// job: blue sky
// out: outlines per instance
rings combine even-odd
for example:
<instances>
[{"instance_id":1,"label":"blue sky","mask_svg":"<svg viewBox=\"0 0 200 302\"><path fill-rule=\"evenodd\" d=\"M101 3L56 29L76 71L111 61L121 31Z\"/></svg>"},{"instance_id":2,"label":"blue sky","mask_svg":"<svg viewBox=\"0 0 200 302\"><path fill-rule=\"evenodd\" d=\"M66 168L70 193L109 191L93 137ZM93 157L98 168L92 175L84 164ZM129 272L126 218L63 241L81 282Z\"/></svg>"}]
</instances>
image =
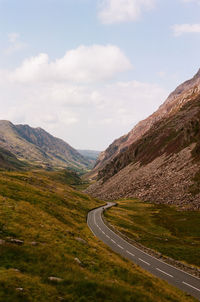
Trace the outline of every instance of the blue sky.
<instances>
[{"instance_id":1,"label":"blue sky","mask_svg":"<svg viewBox=\"0 0 200 302\"><path fill-rule=\"evenodd\" d=\"M199 57L200 41L200 0L194 0L58 0L0 0L0 102L1 106L0 119L7 119L15 123L25 123L35 127L41 127L53 134L64 139L76 148L98 149L103 150L116 138L126 133L140 120L146 117L157 109L171 91L179 84L194 75L200 67Z\"/></svg>"}]
</instances>

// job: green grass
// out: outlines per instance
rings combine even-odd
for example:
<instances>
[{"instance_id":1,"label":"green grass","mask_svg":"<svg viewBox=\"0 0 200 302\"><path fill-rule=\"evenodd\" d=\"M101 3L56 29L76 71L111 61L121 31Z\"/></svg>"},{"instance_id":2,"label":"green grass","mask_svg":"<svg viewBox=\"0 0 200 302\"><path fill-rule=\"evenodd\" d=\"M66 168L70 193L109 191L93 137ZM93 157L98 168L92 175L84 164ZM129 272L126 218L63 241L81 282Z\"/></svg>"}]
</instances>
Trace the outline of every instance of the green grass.
<instances>
[{"instance_id":1,"label":"green grass","mask_svg":"<svg viewBox=\"0 0 200 302\"><path fill-rule=\"evenodd\" d=\"M113 252L94 236L88 228L86 222L86 217L88 210L98 206L101 202L75 190L66 184L70 177L66 177L60 172L34 171L30 172L0 172L0 239L6 242L0 245L0 302L53 302L57 301L92 302L96 301L135 302L195 301L195 299L191 298L163 281L159 280ZM25 244L19 245L11 243L11 239L23 240ZM62 282L54 282L49 280L50 276L61 278ZM75 237L83 238L87 243L78 242ZM77 256L83 265L78 264L75 260Z\"/></svg>"},{"instance_id":2,"label":"green grass","mask_svg":"<svg viewBox=\"0 0 200 302\"><path fill-rule=\"evenodd\" d=\"M118 202L118 206L111 209L106 213L106 219L120 230L123 233L143 245L159 252L166 256L172 257L174 259L188 263L200 267L200 261L199 253L200 247L200 212L184 211L178 211L175 207L171 207L166 205L158 205L146 203L136 200L123 200Z\"/></svg>"}]
</instances>

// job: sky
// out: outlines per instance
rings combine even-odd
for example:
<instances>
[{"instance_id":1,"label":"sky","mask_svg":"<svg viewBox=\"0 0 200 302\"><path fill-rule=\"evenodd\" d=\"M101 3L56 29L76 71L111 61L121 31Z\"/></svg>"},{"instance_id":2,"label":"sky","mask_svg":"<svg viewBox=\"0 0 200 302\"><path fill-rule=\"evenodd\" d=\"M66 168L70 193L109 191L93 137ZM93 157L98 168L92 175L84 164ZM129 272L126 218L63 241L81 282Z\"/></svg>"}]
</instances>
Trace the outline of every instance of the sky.
<instances>
[{"instance_id":1,"label":"sky","mask_svg":"<svg viewBox=\"0 0 200 302\"><path fill-rule=\"evenodd\" d=\"M41 127L55 136L63 139L75 148L82 149L104 150L115 139L129 132L137 122L147 117L157 109L177 86L194 75L200 67L200 0L0 0L0 119L10 121L15 124L28 124L33 127Z\"/></svg>"}]
</instances>

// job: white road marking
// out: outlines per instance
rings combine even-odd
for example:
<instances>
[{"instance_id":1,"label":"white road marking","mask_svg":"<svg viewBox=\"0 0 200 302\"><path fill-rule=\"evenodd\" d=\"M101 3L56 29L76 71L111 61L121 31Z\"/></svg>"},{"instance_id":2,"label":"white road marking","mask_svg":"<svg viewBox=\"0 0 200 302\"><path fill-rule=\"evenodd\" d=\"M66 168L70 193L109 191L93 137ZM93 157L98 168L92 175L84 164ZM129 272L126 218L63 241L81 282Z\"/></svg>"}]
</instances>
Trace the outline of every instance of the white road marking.
<instances>
[{"instance_id":1,"label":"white road marking","mask_svg":"<svg viewBox=\"0 0 200 302\"><path fill-rule=\"evenodd\" d=\"M118 247L122 249L125 249L123 247L118 244L117 245Z\"/></svg>"},{"instance_id":2,"label":"white road marking","mask_svg":"<svg viewBox=\"0 0 200 302\"><path fill-rule=\"evenodd\" d=\"M111 240L112 242L116 244L116 243L112 238Z\"/></svg>"},{"instance_id":3,"label":"white road marking","mask_svg":"<svg viewBox=\"0 0 200 302\"><path fill-rule=\"evenodd\" d=\"M121 237L119 236L109 228L108 227L103 221L100 213L100 219L103 224L104 224L104 228L105 227L116 236L117 236L132 248L133 248L154 259L161 263L162 263L168 266L174 268L172 269L176 269L176 270L188 275L198 280L200 280L200 278L197 277L187 272L180 269L181 268L174 267L174 266L167 263L151 255L150 255L147 253L141 250L135 246L131 244ZM108 208L110 207L109 205Z\"/></svg>"},{"instance_id":4,"label":"white road marking","mask_svg":"<svg viewBox=\"0 0 200 302\"><path fill-rule=\"evenodd\" d=\"M146 264L150 266L150 263L147 262L140 258L139 259L139 260Z\"/></svg>"},{"instance_id":5,"label":"white road marking","mask_svg":"<svg viewBox=\"0 0 200 302\"><path fill-rule=\"evenodd\" d=\"M102 232L105 236L105 233L102 229Z\"/></svg>"},{"instance_id":6,"label":"white road marking","mask_svg":"<svg viewBox=\"0 0 200 302\"><path fill-rule=\"evenodd\" d=\"M185 282L181 282L184 284L200 292L200 289L197 288Z\"/></svg>"},{"instance_id":7,"label":"white road marking","mask_svg":"<svg viewBox=\"0 0 200 302\"><path fill-rule=\"evenodd\" d=\"M110 238L107 234L106 237L110 239Z\"/></svg>"},{"instance_id":8,"label":"white road marking","mask_svg":"<svg viewBox=\"0 0 200 302\"><path fill-rule=\"evenodd\" d=\"M136 256L127 250L126 251L127 253L134 257Z\"/></svg>"},{"instance_id":9,"label":"white road marking","mask_svg":"<svg viewBox=\"0 0 200 302\"><path fill-rule=\"evenodd\" d=\"M95 215L94 216L94 224L97 225Z\"/></svg>"},{"instance_id":10,"label":"white road marking","mask_svg":"<svg viewBox=\"0 0 200 302\"><path fill-rule=\"evenodd\" d=\"M166 275L167 275L172 278L173 278L173 276L169 274L164 271L163 271L158 268L155 269L161 272Z\"/></svg>"}]
</instances>

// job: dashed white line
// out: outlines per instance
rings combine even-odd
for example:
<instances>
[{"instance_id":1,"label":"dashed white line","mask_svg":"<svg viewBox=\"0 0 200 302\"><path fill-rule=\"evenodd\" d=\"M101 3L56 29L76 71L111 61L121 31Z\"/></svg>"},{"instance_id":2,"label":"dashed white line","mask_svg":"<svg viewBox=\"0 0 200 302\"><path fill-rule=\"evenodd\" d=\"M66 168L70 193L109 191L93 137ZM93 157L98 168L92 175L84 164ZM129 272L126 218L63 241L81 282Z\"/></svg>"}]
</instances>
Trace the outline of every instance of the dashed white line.
<instances>
[{"instance_id":1,"label":"dashed white line","mask_svg":"<svg viewBox=\"0 0 200 302\"><path fill-rule=\"evenodd\" d=\"M182 283L200 292L200 289L197 288L183 281Z\"/></svg>"},{"instance_id":2,"label":"dashed white line","mask_svg":"<svg viewBox=\"0 0 200 302\"><path fill-rule=\"evenodd\" d=\"M106 237L110 239L110 238L107 234Z\"/></svg>"},{"instance_id":3,"label":"dashed white line","mask_svg":"<svg viewBox=\"0 0 200 302\"><path fill-rule=\"evenodd\" d=\"M158 268L155 269L161 272L166 275L167 275L172 278L173 278L173 276L169 274L164 271L163 271Z\"/></svg>"},{"instance_id":4,"label":"dashed white line","mask_svg":"<svg viewBox=\"0 0 200 302\"><path fill-rule=\"evenodd\" d=\"M112 238L111 240L112 242L116 244L116 243Z\"/></svg>"},{"instance_id":5,"label":"dashed white line","mask_svg":"<svg viewBox=\"0 0 200 302\"><path fill-rule=\"evenodd\" d=\"M118 247L122 249L125 249L123 247L118 244L117 245Z\"/></svg>"},{"instance_id":6,"label":"dashed white line","mask_svg":"<svg viewBox=\"0 0 200 302\"><path fill-rule=\"evenodd\" d=\"M127 253L134 257L135 257L135 255L127 250L126 251Z\"/></svg>"},{"instance_id":7,"label":"dashed white line","mask_svg":"<svg viewBox=\"0 0 200 302\"><path fill-rule=\"evenodd\" d=\"M140 258L139 259L139 260L148 265L149 267L150 265L150 263L149 263L144 260Z\"/></svg>"}]
</instances>

